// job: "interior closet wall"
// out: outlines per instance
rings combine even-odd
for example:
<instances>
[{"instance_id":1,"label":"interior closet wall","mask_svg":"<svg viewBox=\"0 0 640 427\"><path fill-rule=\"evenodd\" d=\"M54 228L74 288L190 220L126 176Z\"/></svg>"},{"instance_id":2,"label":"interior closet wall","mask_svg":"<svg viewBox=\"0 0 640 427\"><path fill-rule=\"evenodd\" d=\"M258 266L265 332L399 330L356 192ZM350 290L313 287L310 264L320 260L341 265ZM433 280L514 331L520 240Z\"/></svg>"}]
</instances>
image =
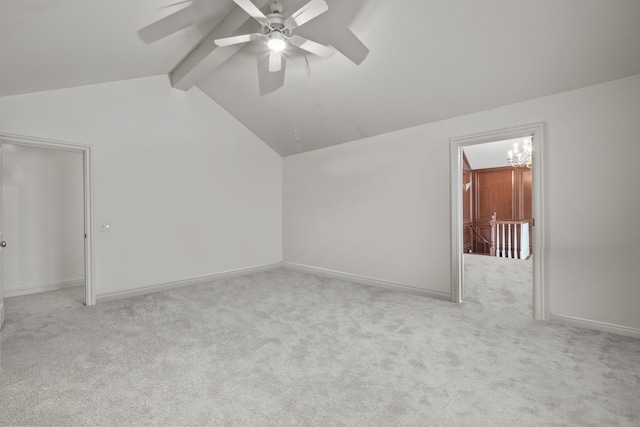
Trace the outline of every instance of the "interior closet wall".
<instances>
[{"instance_id":1,"label":"interior closet wall","mask_svg":"<svg viewBox=\"0 0 640 427\"><path fill-rule=\"evenodd\" d=\"M5 144L3 152L3 187L5 240L10 244L5 253L5 293L7 297L62 288L69 286L84 285L84 242L83 163L82 153L48 149L9 144Z\"/></svg>"}]
</instances>

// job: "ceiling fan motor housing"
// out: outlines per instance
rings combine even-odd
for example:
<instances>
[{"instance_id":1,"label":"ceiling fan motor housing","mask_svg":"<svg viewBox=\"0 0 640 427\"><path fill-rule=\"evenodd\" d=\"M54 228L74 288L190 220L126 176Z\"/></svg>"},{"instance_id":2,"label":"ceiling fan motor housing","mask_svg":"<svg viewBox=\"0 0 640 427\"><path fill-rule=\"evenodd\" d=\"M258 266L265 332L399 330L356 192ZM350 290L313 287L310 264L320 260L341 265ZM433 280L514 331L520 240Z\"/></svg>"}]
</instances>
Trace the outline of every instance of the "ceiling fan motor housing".
<instances>
[{"instance_id":1,"label":"ceiling fan motor housing","mask_svg":"<svg viewBox=\"0 0 640 427\"><path fill-rule=\"evenodd\" d=\"M284 9L283 5L277 2L273 2L270 6L270 11L274 14L282 14L284 10Z\"/></svg>"},{"instance_id":2,"label":"ceiling fan motor housing","mask_svg":"<svg viewBox=\"0 0 640 427\"><path fill-rule=\"evenodd\" d=\"M283 15L277 12L270 14L266 16L269 22L269 25L265 27L267 34L272 33L270 32L276 31L284 34L290 37L290 29L286 27L285 23L285 19Z\"/></svg>"}]
</instances>

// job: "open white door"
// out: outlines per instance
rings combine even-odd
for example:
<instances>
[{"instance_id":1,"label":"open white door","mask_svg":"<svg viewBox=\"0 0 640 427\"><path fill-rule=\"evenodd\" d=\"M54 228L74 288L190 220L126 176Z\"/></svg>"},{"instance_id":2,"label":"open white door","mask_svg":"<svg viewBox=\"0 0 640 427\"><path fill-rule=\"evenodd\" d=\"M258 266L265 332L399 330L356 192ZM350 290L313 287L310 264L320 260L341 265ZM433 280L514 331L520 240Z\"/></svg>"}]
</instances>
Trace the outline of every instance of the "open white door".
<instances>
[{"instance_id":1,"label":"open white door","mask_svg":"<svg viewBox=\"0 0 640 427\"><path fill-rule=\"evenodd\" d=\"M3 219L2 196L2 153L3 145L0 139L0 330L4 323L4 302L3 298L4 286L4 260L3 251L6 246L6 243L3 239Z\"/></svg>"}]
</instances>

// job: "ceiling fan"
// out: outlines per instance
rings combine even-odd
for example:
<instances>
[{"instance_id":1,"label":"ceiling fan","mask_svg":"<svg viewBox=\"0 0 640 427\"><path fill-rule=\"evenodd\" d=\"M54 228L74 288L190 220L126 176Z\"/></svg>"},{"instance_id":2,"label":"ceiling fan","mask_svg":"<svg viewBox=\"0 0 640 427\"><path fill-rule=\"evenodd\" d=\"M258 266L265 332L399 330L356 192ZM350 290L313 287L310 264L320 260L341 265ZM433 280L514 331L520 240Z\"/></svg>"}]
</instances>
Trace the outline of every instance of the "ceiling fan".
<instances>
[{"instance_id":1,"label":"ceiling fan","mask_svg":"<svg viewBox=\"0 0 640 427\"><path fill-rule=\"evenodd\" d=\"M299 27L329 10L328 2L342 0L302 0L304 5L290 14L279 1L272 1L267 15L260 10L270 2L266 0L234 0L228 3L217 0L179 0L166 7L186 5L177 11L139 30L138 33L142 40L148 43L152 43L192 26L197 25L203 28L213 28L174 70L185 64L189 67L196 63L204 62L209 54L218 58L208 62L216 67L235 53L246 43L262 39L269 47L267 56L258 56L258 75L261 94L265 94L276 90L284 84L285 54L289 46L323 57L329 56L336 50L354 63L359 64L367 57L369 50L347 26L361 0L337 4L336 25L321 34L323 44L313 41L294 33ZM227 33L237 30L244 12L259 23L262 28L257 32L247 34L225 37L225 29ZM210 46L220 47L220 52L215 52ZM207 73L198 71L196 76L203 76ZM233 15L232 24L226 19Z\"/></svg>"},{"instance_id":2,"label":"ceiling fan","mask_svg":"<svg viewBox=\"0 0 640 427\"><path fill-rule=\"evenodd\" d=\"M250 0L232 0L244 10L262 26L262 32L228 37L215 40L215 44L221 47L264 39L270 49L268 71L277 72L282 70L284 65L282 54L288 43L304 50L322 57L329 57L333 52L332 48L297 35L292 34L293 30L330 9L325 0L312 0L286 18L284 14L284 7L275 0L270 6L270 14L265 16Z\"/></svg>"}]
</instances>

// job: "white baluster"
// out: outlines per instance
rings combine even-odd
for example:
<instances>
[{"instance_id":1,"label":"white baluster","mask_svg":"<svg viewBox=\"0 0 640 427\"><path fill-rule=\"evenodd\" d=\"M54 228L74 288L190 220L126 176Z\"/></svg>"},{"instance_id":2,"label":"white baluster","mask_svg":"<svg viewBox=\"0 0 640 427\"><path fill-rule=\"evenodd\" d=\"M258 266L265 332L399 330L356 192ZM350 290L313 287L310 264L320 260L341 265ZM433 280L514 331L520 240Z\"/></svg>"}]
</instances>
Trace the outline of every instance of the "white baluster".
<instances>
[{"instance_id":1,"label":"white baluster","mask_svg":"<svg viewBox=\"0 0 640 427\"><path fill-rule=\"evenodd\" d=\"M518 245L518 238L517 225L514 224L514 237L513 242L514 240L514 246L513 250L514 258L519 258Z\"/></svg>"},{"instance_id":2,"label":"white baluster","mask_svg":"<svg viewBox=\"0 0 640 427\"><path fill-rule=\"evenodd\" d=\"M505 229L504 231L505 224L501 224L502 228L501 232L502 234L502 257L504 257L506 256L505 249Z\"/></svg>"},{"instance_id":3,"label":"white baluster","mask_svg":"<svg viewBox=\"0 0 640 427\"><path fill-rule=\"evenodd\" d=\"M511 224L507 224L508 233L507 238L507 256L508 258L512 258L512 252L511 233Z\"/></svg>"},{"instance_id":4,"label":"white baluster","mask_svg":"<svg viewBox=\"0 0 640 427\"><path fill-rule=\"evenodd\" d=\"M523 223L521 226L521 259L523 259L527 258L530 254L529 245L530 247L529 236L529 223L527 222L528 223Z\"/></svg>"}]
</instances>

